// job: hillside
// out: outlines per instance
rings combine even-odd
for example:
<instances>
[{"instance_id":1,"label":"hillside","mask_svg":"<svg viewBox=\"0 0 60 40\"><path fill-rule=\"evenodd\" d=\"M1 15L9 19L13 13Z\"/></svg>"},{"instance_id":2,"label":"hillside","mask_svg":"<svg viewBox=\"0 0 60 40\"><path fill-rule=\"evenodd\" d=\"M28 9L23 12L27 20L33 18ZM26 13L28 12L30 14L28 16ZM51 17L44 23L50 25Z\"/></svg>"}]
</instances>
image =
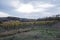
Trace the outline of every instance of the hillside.
<instances>
[{"instance_id":1,"label":"hillside","mask_svg":"<svg viewBox=\"0 0 60 40\"><path fill-rule=\"evenodd\" d=\"M38 40L60 40L60 29L57 29L53 27L49 26L45 27L41 26L38 27L37 25L35 29L35 27L31 29L28 28L21 29L17 30L11 30L4 33L5 32L1 33L0 34L0 40L35 40L33 39ZM59 21L57 24L56 22L53 26L57 27L55 26L59 27L56 25L59 25ZM29 27L31 28L31 26ZM8 34L8 35L7 36L7 34Z\"/></svg>"},{"instance_id":2,"label":"hillside","mask_svg":"<svg viewBox=\"0 0 60 40\"><path fill-rule=\"evenodd\" d=\"M51 17L38 19L28 19L24 18L12 17L1 17L0 20L0 40L21 40L19 39L24 40L35 40L33 39L38 40L45 40L43 39L50 40L58 40L60 37L60 17Z\"/></svg>"}]
</instances>

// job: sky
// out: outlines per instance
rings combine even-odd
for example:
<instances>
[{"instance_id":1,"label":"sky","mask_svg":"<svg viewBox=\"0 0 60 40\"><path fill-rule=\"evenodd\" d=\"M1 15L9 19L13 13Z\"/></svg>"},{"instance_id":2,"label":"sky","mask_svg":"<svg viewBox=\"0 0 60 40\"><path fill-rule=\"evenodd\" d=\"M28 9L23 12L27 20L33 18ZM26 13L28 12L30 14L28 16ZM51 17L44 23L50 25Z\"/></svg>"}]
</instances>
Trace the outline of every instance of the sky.
<instances>
[{"instance_id":1,"label":"sky","mask_svg":"<svg viewBox=\"0 0 60 40\"><path fill-rule=\"evenodd\" d=\"M0 17L4 17L13 16L22 18L26 18L35 19L40 18L47 17L55 15L60 14L60 0L0 0Z\"/></svg>"}]
</instances>

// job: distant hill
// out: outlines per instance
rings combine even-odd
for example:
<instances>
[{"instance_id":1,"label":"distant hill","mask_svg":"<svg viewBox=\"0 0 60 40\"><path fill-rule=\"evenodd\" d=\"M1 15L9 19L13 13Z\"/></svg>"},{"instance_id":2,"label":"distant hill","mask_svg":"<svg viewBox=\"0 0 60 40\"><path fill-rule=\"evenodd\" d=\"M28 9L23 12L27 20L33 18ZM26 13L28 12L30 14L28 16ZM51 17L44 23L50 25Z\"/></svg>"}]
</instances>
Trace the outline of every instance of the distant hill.
<instances>
[{"instance_id":1,"label":"distant hill","mask_svg":"<svg viewBox=\"0 0 60 40\"><path fill-rule=\"evenodd\" d=\"M60 15L56 15L56 16L49 17L36 19L29 19L25 18L13 17L0 17L0 22L11 21L15 21L26 22L30 22L41 21L50 21L55 20L53 21L57 20L60 21Z\"/></svg>"},{"instance_id":2,"label":"distant hill","mask_svg":"<svg viewBox=\"0 0 60 40\"><path fill-rule=\"evenodd\" d=\"M12 19L12 21L16 20L20 20L20 18L14 17L0 17L0 21L4 22L7 21L11 21Z\"/></svg>"},{"instance_id":3,"label":"distant hill","mask_svg":"<svg viewBox=\"0 0 60 40\"><path fill-rule=\"evenodd\" d=\"M30 19L24 18L12 17L0 17L0 22L11 21L17 21L26 22L35 21L35 19Z\"/></svg>"}]
</instances>

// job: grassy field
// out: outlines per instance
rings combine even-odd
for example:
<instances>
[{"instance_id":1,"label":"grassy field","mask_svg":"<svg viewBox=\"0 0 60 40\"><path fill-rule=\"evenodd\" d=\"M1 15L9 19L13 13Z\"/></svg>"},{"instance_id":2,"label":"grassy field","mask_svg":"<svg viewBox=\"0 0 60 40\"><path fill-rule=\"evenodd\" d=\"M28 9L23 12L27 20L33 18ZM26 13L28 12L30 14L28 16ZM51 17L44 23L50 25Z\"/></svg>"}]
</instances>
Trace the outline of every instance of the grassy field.
<instances>
[{"instance_id":1,"label":"grassy field","mask_svg":"<svg viewBox=\"0 0 60 40\"><path fill-rule=\"evenodd\" d=\"M19 33L15 35L11 36L5 37L0 38L0 40L56 40L60 39L60 30L58 29L46 28L34 28L36 29L32 29L31 31Z\"/></svg>"},{"instance_id":2,"label":"grassy field","mask_svg":"<svg viewBox=\"0 0 60 40\"><path fill-rule=\"evenodd\" d=\"M4 23L1 24L0 25L3 25L2 27L4 27L4 28L9 29L10 28L10 29L13 28L13 30L5 31L6 32L0 33L0 40L60 40L60 29L53 28L51 27L52 25L54 25L55 23L58 23L53 21L41 21L41 22L38 21L38 22L23 22L22 23L17 21L16 22L14 21L14 22L5 22L6 24L5 26ZM18 27L18 29L15 28L15 27ZM20 27L23 27L23 28L20 28ZM37 27L36 25L38 25ZM42 27L41 25L43 25ZM2 35L3 35L3 38ZM13 23L11 24L11 23ZM45 26L45 25L47 25ZM9 25L10 24L10 25ZM47 26L48 25L48 26ZM50 25L51 25L51 26ZM26 26L27 26L27 27ZM2 29L3 29L3 28ZM14 28L15 28L15 29ZM11 35L12 34L12 35ZM13 35L14 34L14 35Z\"/></svg>"}]
</instances>

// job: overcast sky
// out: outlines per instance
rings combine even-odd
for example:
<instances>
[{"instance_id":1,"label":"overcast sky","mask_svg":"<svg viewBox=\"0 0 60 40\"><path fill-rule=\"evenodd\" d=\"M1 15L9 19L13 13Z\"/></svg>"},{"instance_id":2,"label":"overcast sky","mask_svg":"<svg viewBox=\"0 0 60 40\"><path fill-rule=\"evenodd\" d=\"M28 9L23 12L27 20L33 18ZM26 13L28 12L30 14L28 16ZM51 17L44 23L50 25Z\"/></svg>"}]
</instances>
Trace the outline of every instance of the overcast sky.
<instances>
[{"instance_id":1,"label":"overcast sky","mask_svg":"<svg viewBox=\"0 0 60 40\"><path fill-rule=\"evenodd\" d=\"M48 17L53 15L60 14L60 0L0 0L0 17L14 16L22 18L35 18L35 19L44 17Z\"/></svg>"}]
</instances>

